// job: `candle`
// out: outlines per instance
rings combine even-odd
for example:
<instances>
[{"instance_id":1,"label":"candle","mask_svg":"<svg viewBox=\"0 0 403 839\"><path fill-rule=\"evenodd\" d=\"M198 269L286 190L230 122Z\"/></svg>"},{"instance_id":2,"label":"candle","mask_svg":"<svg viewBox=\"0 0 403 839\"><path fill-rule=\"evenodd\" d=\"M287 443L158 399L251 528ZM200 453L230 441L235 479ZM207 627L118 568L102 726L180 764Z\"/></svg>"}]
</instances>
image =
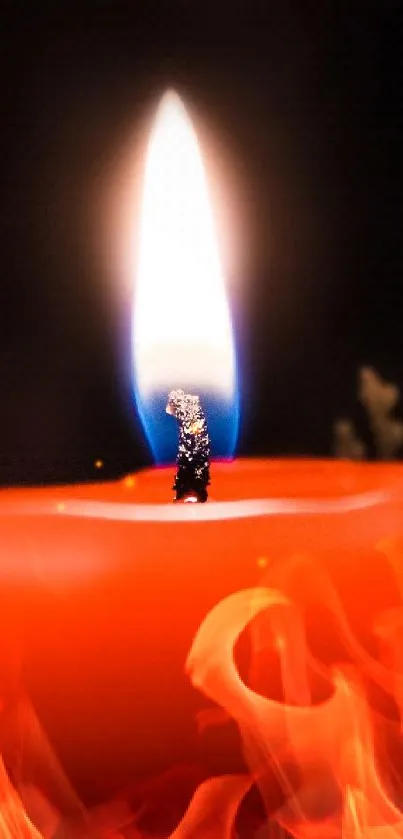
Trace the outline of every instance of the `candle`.
<instances>
[{"instance_id":1,"label":"candle","mask_svg":"<svg viewBox=\"0 0 403 839\"><path fill-rule=\"evenodd\" d=\"M375 545L399 531L403 503L401 467L384 464L351 464L346 462L238 460L232 463L212 462L212 498L204 505L175 505L165 500L175 472L172 467L146 470L116 482L68 487L6 490L1 492L1 540L8 586L20 600L23 587L28 631L25 637L25 675L64 761L77 772L77 752L82 772L96 779L101 754L107 776L108 759L114 763L114 771L148 774L201 755L195 715L205 704L192 687L183 667L194 636L209 611L228 594L257 585L272 566L296 554L319 555L338 581L347 581L347 596L357 602L357 589L348 587L348 575L355 579L364 600L382 599L385 584L376 569ZM210 742L208 760L213 766L221 762ZM66 726L69 719L74 727L74 743Z\"/></svg>"},{"instance_id":2,"label":"candle","mask_svg":"<svg viewBox=\"0 0 403 839\"><path fill-rule=\"evenodd\" d=\"M347 836L376 796L376 822L392 823L393 807L377 782L370 742L370 715L351 679L332 676L326 665L337 655L329 614L333 614L350 645L356 674L369 676L398 701L401 694L397 665L380 664L353 639L371 628L384 648L396 623L396 587L384 569L393 567L399 589L399 538L403 508L403 476L399 465L297 460L224 460L232 453L238 424L234 347L209 213L199 238L187 218L179 214L159 154L164 136L178 141L171 118L179 116L178 172L186 173L185 185L201 187L194 202L206 220L206 193L198 155L184 145L190 129L178 100L169 96L161 108L163 135L154 132L150 159L159 166L148 170L142 237L133 348L137 404L152 447L161 462L171 458L176 439L164 411L167 391L180 386L206 396L212 442L211 485L208 504L172 505L173 466L148 469L117 481L89 485L5 490L0 493L0 530L3 582L11 614L23 605L23 681L68 775L83 789L89 781L94 799L110 794L127 778L154 776L170 767L196 763L210 780L199 786L178 835L222 836L217 830L218 814L228 831L252 780L258 778L267 813L282 807L278 822L296 835L308 839L321 816L321 836L330 823L337 836L338 821L325 821L342 789ZM257 622L252 632L252 650L235 646L247 623L264 610L273 611L272 624ZM5 705L19 702L19 676L10 664L2 685ZM303 644L309 620L316 629L318 674ZM225 736L226 726L211 725L232 718L238 723L247 762L242 762L238 739ZM15 817L15 797L6 774L0 784ZM363 739L365 762L374 770L368 782L356 751ZM202 242L195 285L188 269ZM60 770L58 780L73 809L77 806ZM157 186L161 178L172 214L167 216ZM240 669L258 693L251 693L234 667L234 649ZM269 668L269 695L265 699L262 658ZM312 687L308 664L327 689ZM55 796L47 773L42 782L51 801ZM157 246L150 231L156 220L161 222ZM205 276L211 284L209 302L200 284ZM112 818L109 822L122 827L128 812ZM282 782L276 786L273 764L280 766ZM169 279L156 289L151 283L156 277ZM326 620L319 622L321 604L327 608ZM347 745L342 755L336 747L345 737ZM174 235L180 221L185 227L178 239ZM14 835L7 823L6 837ZM243 774L222 776L241 769Z\"/></svg>"}]
</instances>

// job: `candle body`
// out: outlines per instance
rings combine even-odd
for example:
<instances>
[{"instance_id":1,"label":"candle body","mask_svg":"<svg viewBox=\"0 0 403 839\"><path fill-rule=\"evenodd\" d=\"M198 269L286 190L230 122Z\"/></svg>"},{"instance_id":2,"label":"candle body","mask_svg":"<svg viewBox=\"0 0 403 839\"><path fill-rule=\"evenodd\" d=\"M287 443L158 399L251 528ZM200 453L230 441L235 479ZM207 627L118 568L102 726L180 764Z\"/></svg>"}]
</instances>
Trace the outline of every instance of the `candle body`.
<instances>
[{"instance_id":1,"label":"candle body","mask_svg":"<svg viewBox=\"0 0 403 839\"><path fill-rule=\"evenodd\" d=\"M0 498L0 535L2 550L2 591L9 601L23 608L23 678L39 714L68 771L79 786L91 777L111 786L126 776L154 774L170 765L203 759L203 740L197 733L196 713L208 704L191 685L183 667L196 630L210 610L228 594L258 585L269 568L296 554L309 554L320 559L342 590L346 608L356 614L390 604L391 586L375 547L381 540L399 535L403 528L403 471L399 465L358 465L313 461L237 461L212 464L211 500L205 505L171 505L174 469L151 469L118 481L103 484L3 491ZM220 770L229 769L218 738L207 759Z\"/></svg>"}]
</instances>

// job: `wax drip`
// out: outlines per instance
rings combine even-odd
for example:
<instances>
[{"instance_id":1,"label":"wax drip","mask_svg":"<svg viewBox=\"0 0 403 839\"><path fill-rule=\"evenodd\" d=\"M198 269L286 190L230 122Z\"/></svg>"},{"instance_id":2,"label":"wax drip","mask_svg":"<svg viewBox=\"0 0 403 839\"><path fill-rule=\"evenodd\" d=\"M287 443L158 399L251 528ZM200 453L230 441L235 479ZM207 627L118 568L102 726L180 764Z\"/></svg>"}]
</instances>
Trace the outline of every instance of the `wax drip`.
<instances>
[{"instance_id":1,"label":"wax drip","mask_svg":"<svg viewBox=\"0 0 403 839\"><path fill-rule=\"evenodd\" d=\"M177 463L177 471L173 488L175 492L174 501L192 502L206 502L208 496L207 487L210 483L210 470L209 466L210 450L210 442L206 419L197 395L186 394L182 389L176 389L169 393L166 411L177 419L179 428L179 433Z\"/></svg>"}]
</instances>

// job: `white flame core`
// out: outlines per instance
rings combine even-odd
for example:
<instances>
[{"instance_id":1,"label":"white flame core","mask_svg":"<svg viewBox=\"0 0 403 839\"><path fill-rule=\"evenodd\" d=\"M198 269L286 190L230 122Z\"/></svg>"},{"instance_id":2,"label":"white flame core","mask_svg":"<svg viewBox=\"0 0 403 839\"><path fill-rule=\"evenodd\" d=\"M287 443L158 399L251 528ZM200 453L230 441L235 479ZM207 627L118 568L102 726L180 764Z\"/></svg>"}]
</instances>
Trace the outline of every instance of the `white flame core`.
<instances>
[{"instance_id":1,"label":"white flame core","mask_svg":"<svg viewBox=\"0 0 403 839\"><path fill-rule=\"evenodd\" d=\"M137 391L143 398L156 391L180 387L194 391L207 389L226 397L233 396L235 385L235 353L230 319L206 179L196 134L182 102L174 92L168 92L161 101L149 143L145 170L134 316L133 349Z\"/></svg>"}]
</instances>

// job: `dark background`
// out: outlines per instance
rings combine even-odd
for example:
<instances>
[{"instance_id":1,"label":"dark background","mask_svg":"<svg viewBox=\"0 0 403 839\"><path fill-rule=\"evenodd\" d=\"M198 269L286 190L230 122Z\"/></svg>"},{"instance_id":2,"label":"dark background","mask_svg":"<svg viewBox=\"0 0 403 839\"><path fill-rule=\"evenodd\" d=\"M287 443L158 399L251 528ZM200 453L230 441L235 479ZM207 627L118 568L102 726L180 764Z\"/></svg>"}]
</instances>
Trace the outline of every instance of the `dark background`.
<instances>
[{"instance_id":1,"label":"dark background","mask_svg":"<svg viewBox=\"0 0 403 839\"><path fill-rule=\"evenodd\" d=\"M389 2L248 2L134 1L108 0L63 4L12 1L1 5L1 171L0 482L4 484L78 480L118 475L151 461L132 403L129 364L130 295L118 270L116 227L120 189L124 193L122 161L166 88L173 85L184 96L191 111L225 152L231 177L228 188L236 225L238 261L228 279L237 330L242 387L242 426L239 450L244 454L331 454L333 419L356 412L356 376L360 364L373 365L384 376L403 386L402 185L402 4ZM104 459L103 471L94 468L96 458Z\"/></svg>"}]
</instances>

